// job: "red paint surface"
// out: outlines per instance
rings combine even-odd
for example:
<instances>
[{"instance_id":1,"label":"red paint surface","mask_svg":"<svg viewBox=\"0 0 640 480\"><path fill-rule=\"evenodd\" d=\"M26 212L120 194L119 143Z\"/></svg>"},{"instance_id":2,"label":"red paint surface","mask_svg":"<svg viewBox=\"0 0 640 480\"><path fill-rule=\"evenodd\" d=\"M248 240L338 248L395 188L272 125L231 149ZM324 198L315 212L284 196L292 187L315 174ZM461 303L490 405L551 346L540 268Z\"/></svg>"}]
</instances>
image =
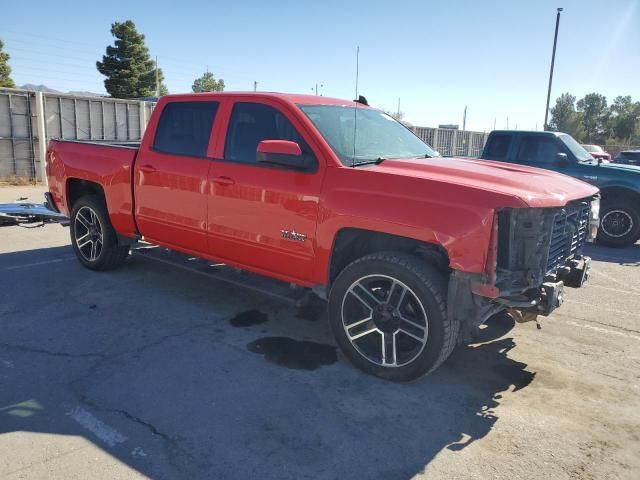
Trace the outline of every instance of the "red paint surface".
<instances>
[{"instance_id":1,"label":"red paint surface","mask_svg":"<svg viewBox=\"0 0 640 480\"><path fill-rule=\"evenodd\" d=\"M308 286L327 283L332 246L338 232L346 228L356 228L408 237L441 246L448 252L451 268L472 273L486 273L487 261L490 257L494 215L500 208L555 207L595 194L597 189L585 183L551 171L496 162L449 158L409 160L388 160L377 166L350 168L342 164L297 104L322 104L354 106L353 102L323 97L249 92L176 95L162 98L155 109L137 155L135 150L91 144L52 141L49 148L47 173L54 202L64 212L68 212L67 183L69 179L83 179L102 185L113 226L119 233L131 237L140 234L150 241L188 253L222 261L277 278ZM235 101L264 103L280 110L298 130L317 158L319 168L312 174L254 164L243 164L224 161L224 142L232 106ZM153 137L160 113L167 103L178 101L220 101L220 106L212 130L206 158L192 158L159 153L152 150ZM283 229L307 235L303 243L281 237Z\"/></svg>"}]
</instances>

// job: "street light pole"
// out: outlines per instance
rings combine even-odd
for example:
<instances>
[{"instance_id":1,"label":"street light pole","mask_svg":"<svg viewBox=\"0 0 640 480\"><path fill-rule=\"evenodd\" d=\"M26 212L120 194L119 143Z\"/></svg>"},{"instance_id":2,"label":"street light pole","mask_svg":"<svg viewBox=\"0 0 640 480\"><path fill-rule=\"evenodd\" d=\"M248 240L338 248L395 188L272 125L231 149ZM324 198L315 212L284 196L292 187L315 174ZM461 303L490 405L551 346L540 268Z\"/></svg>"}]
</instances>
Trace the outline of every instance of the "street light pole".
<instances>
[{"instance_id":1,"label":"street light pole","mask_svg":"<svg viewBox=\"0 0 640 480\"><path fill-rule=\"evenodd\" d=\"M561 12L563 11L563 8L557 8L557 13L555 30L553 48L548 87L548 92L547 97L545 114L544 123L544 131L548 130L548 118L550 98L552 83L554 67L559 24Z\"/></svg>"}]
</instances>

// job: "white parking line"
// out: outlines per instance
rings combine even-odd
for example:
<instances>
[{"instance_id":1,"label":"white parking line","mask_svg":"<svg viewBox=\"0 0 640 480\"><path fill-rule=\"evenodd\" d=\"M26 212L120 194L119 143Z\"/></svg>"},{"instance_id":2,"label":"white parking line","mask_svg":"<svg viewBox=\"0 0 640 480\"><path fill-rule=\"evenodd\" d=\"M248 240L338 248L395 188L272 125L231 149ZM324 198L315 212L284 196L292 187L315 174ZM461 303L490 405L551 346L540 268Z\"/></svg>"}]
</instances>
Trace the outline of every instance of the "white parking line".
<instances>
[{"instance_id":1,"label":"white parking line","mask_svg":"<svg viewBox=\"0 0 640 480\"><path fill-rule=\"evenodd\" d=\"M563 323L579 327L596 331L601 333L605 333L613 335L620 336L627 338L631 338L640 341L640 336L634 334L626 331L621 331L590 325L584 324L570 320L564 320Z\"/></svg>"},{"instance_id":2,"label":"white parking line","mask_svg":"<svg viewBox=\"0 0 640 480\"><path fill-rule=\"evenodd\" d=\"M640 296L640 292L625 289L621 288L607 287L607 286L592 284L588 284L587 287L590 288L597 288L615 292L618 293L628 295L633 295Z\"/></svg>"},{"instance_id":3,"label":"white parking line","mask_svg":"<svg viewBox=\"0 0 640 480\"><path fill-rule=\"evenodd\" d=\"M601 276L606 278L610 281L637 292L640 292L640 289L636 288L633 286L621 281L617 278L607 274L599 270L598 271L594 273L594 278L598 278L595 276Z\"/></svg>"},{"instance_id":4,"label":"white parking line","mask_svg":"<svg viewBox=\"0 0 640 480\"><path fill-rule=\"evenodd\" d=\"M128 439L118 431L107 425L85 409L81 407L77 406L65 414L72 418L82 426L88 430L109 446L113 447L117 444L125 442Z\"/></svg>"},{"instance_id":5,"label":"white parking line","mask_svg":"<svg viewBox=\"0 0 640 480\"><path fill-rule=\"evenodd\" d=\"M625 315L634 318L639 318L640 316L639 314L630 312L626 310L621 310L608 307L607 308L608 313L613 313L621 315ZM580 300L571 299L571 303L593 308L597 308L599 306L593 303L578 301Z\"/></svg>"},{"instance_id":6,"label":"white parking line","mask_svg":"<svg viewBox=\"0 0 640 480\"><path fill-rule=\"evenodd\" d=\"M14 270L49 264L62 262L74 259L76 256L68 256L65 257L38 262L12 266L8 267L4 267L3 270Z\"/></svg>"}]
</instances>

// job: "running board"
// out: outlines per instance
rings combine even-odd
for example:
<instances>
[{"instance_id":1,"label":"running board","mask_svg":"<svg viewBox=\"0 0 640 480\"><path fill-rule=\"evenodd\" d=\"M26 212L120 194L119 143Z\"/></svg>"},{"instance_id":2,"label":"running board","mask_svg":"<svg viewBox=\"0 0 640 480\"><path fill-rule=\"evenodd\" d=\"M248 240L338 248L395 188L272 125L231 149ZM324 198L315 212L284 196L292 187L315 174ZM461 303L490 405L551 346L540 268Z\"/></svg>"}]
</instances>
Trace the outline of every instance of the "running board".
<instances>
[{"instance_id":1,"label":"running board","mask_svg":"<svg viewBox=\"0 0 640 480\"><path fill-rule=\"evenodd\" d=\"M197 257L193 257L158 246L143 243L133 247L131 251L133 255L140 256L196 273L204 275L209 278L265 294L279 299L300 307L308 300L311 290L305 288L257 274L233 268L221 263L213 263Z\"/></svg>"}]
</instances>

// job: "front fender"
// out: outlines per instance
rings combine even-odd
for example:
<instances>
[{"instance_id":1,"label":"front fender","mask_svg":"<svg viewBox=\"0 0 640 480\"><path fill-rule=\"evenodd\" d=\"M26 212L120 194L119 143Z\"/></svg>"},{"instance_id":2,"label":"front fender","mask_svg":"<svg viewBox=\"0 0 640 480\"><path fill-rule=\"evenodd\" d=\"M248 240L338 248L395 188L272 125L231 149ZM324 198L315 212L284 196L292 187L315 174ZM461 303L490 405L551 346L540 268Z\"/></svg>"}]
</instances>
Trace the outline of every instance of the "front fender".
<instances>
[{"instance_id":1,"label":"front fender","mask_svg":"<svg viewBox=\"0 0 640 480\"><path fill-rule=\"evenodd\" d=\"M504 195L463 186L408 177L394 179L361 169L330 169L324 182L328 187L322 192L317 235L317 271L314 276L320 283L327 284L329 276L329 263L334 240L341 229L355 228L405 237L442 247L449 254L449 268L470 273L484 273L490 241L494 215L498 207L524 207L522 203Z\"/></svg>"}]
</instances>

